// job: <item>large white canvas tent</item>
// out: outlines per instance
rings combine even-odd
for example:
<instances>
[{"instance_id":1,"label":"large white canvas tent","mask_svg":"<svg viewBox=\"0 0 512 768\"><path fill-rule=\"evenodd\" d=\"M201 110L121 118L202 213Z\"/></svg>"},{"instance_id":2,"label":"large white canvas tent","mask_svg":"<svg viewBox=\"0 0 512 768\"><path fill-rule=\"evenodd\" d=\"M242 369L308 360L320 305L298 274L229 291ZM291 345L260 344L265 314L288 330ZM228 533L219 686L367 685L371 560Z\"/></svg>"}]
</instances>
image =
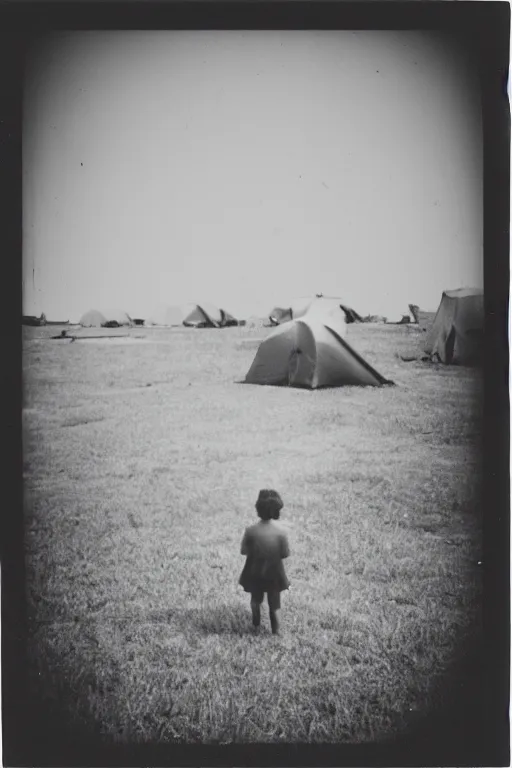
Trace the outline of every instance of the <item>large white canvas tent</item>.
<instances>
[{"instance_id":1,"label":"large white canvas tent","mask_svg":"<svg viewBox=\"0 0 512 768\"><path fill-rule=\"evenodd\" d=\"M347 385L356 385L379 386L388 382L348 345L346 341L321 318L306 315L300 319L291 321L278 326L260 345L254 360L246 376L245 382L255 384L299 387L313 389L324 387L337 387Z\"/></svg>"},{"instance_id":2,"label":"large white canvas tent","mask_svg":"<svg viewBox=\"0 0 512 768\"><path fill-rule=\"evenodd\" d=\"M484 295L482 289L460 289L444 292L432 326L428 334L425 346L425 352L434 359L438 359L444 364L474 365L480 361L482 349L484 324Z\"/></svg>"}]
</instances>

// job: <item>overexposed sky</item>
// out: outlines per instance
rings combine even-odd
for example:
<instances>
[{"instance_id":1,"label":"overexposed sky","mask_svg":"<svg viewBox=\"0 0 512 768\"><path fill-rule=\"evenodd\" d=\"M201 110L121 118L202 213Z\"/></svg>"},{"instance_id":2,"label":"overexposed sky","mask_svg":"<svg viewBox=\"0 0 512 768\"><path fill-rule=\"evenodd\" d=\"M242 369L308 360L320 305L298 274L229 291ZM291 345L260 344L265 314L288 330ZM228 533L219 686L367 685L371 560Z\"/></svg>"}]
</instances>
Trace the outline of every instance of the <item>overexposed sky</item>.
<instances>
[{"instance_id":1,"label":"overexposed sky","mask_svg":"<svg viewBox=\"0 0 512 768\"><path fill-rule=\"evenodd\" d=\"M317 292L339 296L361 313L406 312L408 302L436 310L443 289L483 285L483 165L479 91L468 58L438 35L415 32L313 31L101 32L60 32L35 47L27 69L23 125L23 247L25 315L45 312L49 319L77 319L90 308L117 307L136 317L149 315L159 304L209 301L241 317L267 313L274 305Z\"/></svg>"}]
</instances>

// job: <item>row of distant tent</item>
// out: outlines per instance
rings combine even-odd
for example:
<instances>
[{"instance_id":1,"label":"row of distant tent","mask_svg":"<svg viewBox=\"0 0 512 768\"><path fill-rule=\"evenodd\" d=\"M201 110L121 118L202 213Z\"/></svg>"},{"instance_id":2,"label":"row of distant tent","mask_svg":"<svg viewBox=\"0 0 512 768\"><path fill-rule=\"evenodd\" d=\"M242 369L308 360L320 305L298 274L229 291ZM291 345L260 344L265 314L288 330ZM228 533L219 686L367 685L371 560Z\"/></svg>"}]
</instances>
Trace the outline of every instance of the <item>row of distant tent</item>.
<instances>
[{"instance_id":1,"label":"row of distant tent","mask_svg":"<svg viewBox=\"0 0 512 768\"><path fill-rule=\"evenodd\" d=\"M80 319L79 324L85 327L136 325L173 327L180 326L199 328L224 328L246 323L237 319L226 310L206 303L175 306L168 306L162 308L145 320L130 318L128 314L123 312L100 312L93 310L88 312ZM322 296L299 299L287 308L277 307L272 310L268 317L268 325L279 325L302 316L314 306L321 303L322 311L329 313L336 312L344 322L361 322L362 318L352 309L340 303L339 299L329 299Z\"/></svg>"},{"instance_id":2,"label":"row of distant tent","mask_svg":"<svg viewBox=\"0 0 512 768\"><path fill-rule=\"evenodd\" d=\"M243 325L247 322L238 320L226 310L207 303L163 307L146 319L133 318L124 311L116 310L90 310L81 317L78 324L84 327L116 327L137 325L154 326L180 326L202 328L226 327ZM324 297L320 294L313 298L309 297L296 300L288 307L274 307L267 318L269 325L278 325L303 316L317 299L322 299L322 306L328 311L334 310L343 314L346 323L386 320L377 316L362 317L353 309L341 303L340 299ZM24 316L22 321L24 325L40 326L47 325L65 325L70 321L48 321L43 313L40 318L33 316ZM411 318L405 315L400 322L410 322Z\"/></svg>"},{"instance_id":3,"label":"row of distant tent","mask_svg":"<svg viewBox=\"0 0 512 768\"><path fill-rule=\"evenodd\" d=\"M362 359L344 340L347 324L362 320L353 309L339 303L339 299L320 296L299 300L288 309L274 308L269 317L270 324L277 326L261 344L246 380L255 383L282 384L312 388L348 384L383 384L387 381ZM481 289L460 289L455 291L445 291L438 310L433 319L425 344L425 352L429 358L448 364L474 365L481 361L484 320L484 297ZM159 316L147 320L134 321L125 313L101 313L92 309L79 320L83 327L118 326L138 324L155 325L182 325L190 327L224 327L238 324L237 320L225 310L204 304L168 308ZM415 305L410 305L410 311L421 328L424 315ZM40 318L27 318L29 324L41 325L47 323L44 315Z\"/></svg>"},{"instance_id":4,"label":"row of distant tent","mask_svg":"<svg viewBox=\"0 0 512 768\"><path fill-rule=\"evenodd\" d=\"M156 326L181 326L199 328L221 328L239 325L238 321L227 311L210 304L188 304L180 306L172 306L164 307L147 319L133 319L124 312L109 311L103 312L92 310L84 314L78 323L85 327L137 325Z\"/></svg>"},{"instance_id":5,"label":"row of distant tent","mask_svg":"<svg viewBox=\"0 0 512 768\"><path fill-rule=\"evenodd\" d=\"M192 304L165 307L147 319L133 318L125 312L120 310L105 310L101 311L94 309L83 314L77 324L83 327L118 327L139 325L154 326L181 326L200 328L221 328L239 325L239 321L228 312L212 305L204 303L200 305ZM43 313L39 318L32 316L24 316L21 322L25 325L37 326L50 325L67 325L70 321L48 321Z\"/></svg>"}]
</instances>

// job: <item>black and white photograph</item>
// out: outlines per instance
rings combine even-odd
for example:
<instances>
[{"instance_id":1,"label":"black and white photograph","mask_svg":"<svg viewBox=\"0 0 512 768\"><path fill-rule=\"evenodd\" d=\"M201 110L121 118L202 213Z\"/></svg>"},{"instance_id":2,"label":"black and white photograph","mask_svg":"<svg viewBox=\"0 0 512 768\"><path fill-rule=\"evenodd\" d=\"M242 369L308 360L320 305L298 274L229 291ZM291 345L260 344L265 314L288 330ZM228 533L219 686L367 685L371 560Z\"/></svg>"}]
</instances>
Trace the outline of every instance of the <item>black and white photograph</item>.
<instances>
[{"instance_id":1,"label":"black and white photograph","mask_svg":"<svg viewBox=\"0 0 512 768\"><path fill-rule=\"evenodd\" d=\"M388 747L407 744L406 765L470 764L506 764L508 745L486 751L490 716L497 735L509 712L494 715L487 665L499 659L486 641L486 569L497 568L508 542L491 557L484 532L499 517L508 536L508 502L497 463L493 496L486 496L486 425L489 414L488 363L508 388L508 349L489 337L502 327L508 291L508 251L494 252L485 198L489 177L482 43L464 32L462 5L460 24L374 25L339 28L272 25L123 28L123 22L103 28L57 25L33 28L24 52L21 112L21 348L21 411L23 567L26 632L26 689L38 750L27 764L46 765L45 738L63 751L63 765L95 764L87 749L108 749L113 764L131 764L193 764L199 746L223 765L299 765L318 748L331 757L351 748L351 764L385 764ZM493 598L508 621L507 582ZM498 267L507 285L496 295ZM507 442L497 432L497 454Z\"/></svg>"}]
</instances>

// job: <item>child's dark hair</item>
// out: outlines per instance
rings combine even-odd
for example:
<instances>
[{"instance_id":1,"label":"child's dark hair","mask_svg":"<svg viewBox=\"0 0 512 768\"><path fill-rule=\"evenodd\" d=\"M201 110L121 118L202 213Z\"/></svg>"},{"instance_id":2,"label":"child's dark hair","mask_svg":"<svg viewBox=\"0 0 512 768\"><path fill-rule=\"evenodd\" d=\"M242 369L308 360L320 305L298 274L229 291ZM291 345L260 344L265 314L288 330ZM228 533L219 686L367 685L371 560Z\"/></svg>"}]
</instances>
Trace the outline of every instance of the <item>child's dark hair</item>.
<instances>
[{"instance_id":1,"label":"child's dark hair","mask_svg":"<svg viewBox=\"0 0 512 768\"><path fill-rule=\"evenodd\" d=\"M273 519L278 520L280 516L280 512L283 506L283 502L278 492L270 489L264 489L260 491L256 506L257 513L260 518L265 521Z\"/></svg>"}]
</instances>

